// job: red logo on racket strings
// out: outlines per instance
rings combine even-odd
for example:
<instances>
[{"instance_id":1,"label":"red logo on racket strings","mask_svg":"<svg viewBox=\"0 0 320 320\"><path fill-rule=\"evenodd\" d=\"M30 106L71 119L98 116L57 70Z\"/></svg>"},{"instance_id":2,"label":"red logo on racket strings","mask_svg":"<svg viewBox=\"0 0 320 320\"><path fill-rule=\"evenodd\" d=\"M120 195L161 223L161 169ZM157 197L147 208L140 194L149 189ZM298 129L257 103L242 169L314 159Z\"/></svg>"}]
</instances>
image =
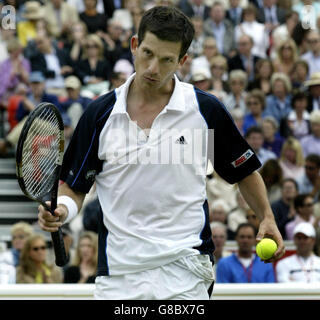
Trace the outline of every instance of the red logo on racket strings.
<instances>
[{"instance_id":1,"label":"red logo on racket strings","mask_svg":"<svg viewBox=\"0 0 320 320\"><path fill-rule=\"evenodd\" d=\"M52 157L52 148L54 141L55 143L56 135L49 135L51 136L41 137L43 136L38 136L33 140L31 149L32 155L32 163L34 171L34 176L33 178L38 182L45 177L48 178L53 172L50 171L50 167L47 162L41 161L45 156L50 157L50 154Z\"/></svg>"},{"instance_id":2,"label":"red logo on racket strings","mask_svg":"<svg viewBox=\"0 0 320 320\"><path fill-rule=\"evenodd\" d=\"M231 163L233 166L235 168L239 166L245 162L254 154L252 150L248 149L246 152L237 159Z\"/></svg>"}]
</instances>

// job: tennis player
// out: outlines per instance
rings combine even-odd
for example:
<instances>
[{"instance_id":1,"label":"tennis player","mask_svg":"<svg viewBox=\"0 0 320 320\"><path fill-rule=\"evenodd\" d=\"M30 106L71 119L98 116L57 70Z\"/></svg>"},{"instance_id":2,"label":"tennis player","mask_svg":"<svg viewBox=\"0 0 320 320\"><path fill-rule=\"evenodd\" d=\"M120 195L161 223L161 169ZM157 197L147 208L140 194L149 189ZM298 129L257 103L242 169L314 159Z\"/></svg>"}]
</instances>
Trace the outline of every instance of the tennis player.
<instances>
[{"instance_id":1,"label":"tennis player","mask_svg":"<svg viewBox=\"0 0 320 320\"><path fill-rule=\"evenodd\" d=\"M226 109L215 97L178 80L174 73L183 65L187 57L186 53L194 35L194 29L189 19L175 7L153 7L143 15L138 32L131 40L131 49L134 57L135 73L120 87L98 98L88 107L80 120L65 154L61 177L64 182L59 189L58 207L53 216L40 205L39 210L39 223L42 229L52 232L75 216L81 208L84 197L89 191L94 181L102 210L100 214L98 268L95 293L95 299L208 299L213 286L213 255L214 247L211 237L206 190L207 141L209 129L214 129L214 169L229 183L238 183L245 199L261 220L258 237L271 236L278 244L278 249L271 261L280 258L284 252L284 246L267 199L265 187L260 176L256 171L261 165L253 151L239 133Z\"/></svg>"}]
</instances>

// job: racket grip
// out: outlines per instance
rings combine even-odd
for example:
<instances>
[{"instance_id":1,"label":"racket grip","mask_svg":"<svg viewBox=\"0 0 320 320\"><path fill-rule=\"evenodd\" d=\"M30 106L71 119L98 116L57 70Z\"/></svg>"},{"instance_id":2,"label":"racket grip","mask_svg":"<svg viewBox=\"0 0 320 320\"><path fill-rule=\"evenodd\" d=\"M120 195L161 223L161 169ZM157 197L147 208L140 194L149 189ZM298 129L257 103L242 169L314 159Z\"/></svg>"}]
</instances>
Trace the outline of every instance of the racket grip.
<instances>
[{"instance_id":1,"label":"racket grip","mask_svg":"<svg viewBox=\"0 0 320 320\"><path fill-rule=\"evenodd\" d=\"M57 232L52 232L51 235L54 249L55 255L55 262L57 266L62 267L66 265L68 261L68 259L65 248L63 238L62 232L60 228L59 229Z\"/></svg>"}]
</instances>

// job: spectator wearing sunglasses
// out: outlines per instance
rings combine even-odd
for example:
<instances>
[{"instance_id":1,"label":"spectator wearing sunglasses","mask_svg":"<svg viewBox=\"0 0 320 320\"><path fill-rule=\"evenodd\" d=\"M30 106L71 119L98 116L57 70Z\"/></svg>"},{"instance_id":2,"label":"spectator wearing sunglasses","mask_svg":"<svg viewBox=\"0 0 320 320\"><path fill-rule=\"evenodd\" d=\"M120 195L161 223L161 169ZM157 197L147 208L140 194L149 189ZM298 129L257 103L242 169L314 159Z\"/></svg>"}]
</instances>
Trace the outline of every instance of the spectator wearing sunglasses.
<instances>
[{"instance_id":1,"label":"spectator wearing sunglasses","mask_svg":"<svg viewBox=\"0 0 320 320\"><path fill-rule=\"evenodd\" d=\"M308 194L300 194L295 197L294 201L294 205L296 212L296 213L295 217L293 221L287 223L285 227L286 234L286 238L289 240L293 240L294 236L294 230L297 225L303 222L307 222L312 224L312 225L316 224L317 220L315 219L314 212L314 200L312 195Z\"/></svg>"},{"instance_id":2,"label":"spectator wearing sunglasses","mask_svg":"<svg viewBox=\"0 0 320 320\"><path fill-rule=\"evenodd\" d=\"M20 263L17 269L17 283L62 283L62 273L60 269L54 265L49 265L47 262L47 253L46 242L43 236L39 234L34 234L28 238L22 250L20 259Z\"/></svg>"}]
</instances>

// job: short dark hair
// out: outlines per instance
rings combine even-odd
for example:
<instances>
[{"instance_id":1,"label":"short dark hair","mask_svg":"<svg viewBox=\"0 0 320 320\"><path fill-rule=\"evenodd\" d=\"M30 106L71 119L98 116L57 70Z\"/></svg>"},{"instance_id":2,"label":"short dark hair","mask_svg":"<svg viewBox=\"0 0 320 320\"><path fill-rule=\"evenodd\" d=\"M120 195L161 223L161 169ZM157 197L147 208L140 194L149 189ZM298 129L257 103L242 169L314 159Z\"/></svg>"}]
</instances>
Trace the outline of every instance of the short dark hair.
<instances>
[{"instance_id":1,"label":"short dark hair","mask_svg":"<svg viewBox=\"0 0 320 320\"><path fill-rule=\"evenodd\" d=\"M300 194L295 197L294 200L294 207L296 210L300 207L303 207L304 206L304 202L306 198L312 198L313 200L313 196L311 194L303 193L305 194Z\"/></svg>"},{"instance_id":2,"label":"short dark hair","mask_svg":"<svg viewBox=\"0 0 320 320\"><path fill-rule=\"evenodd\" d=\"M259 134L263 135L263 132L261 128L257 126L254 126L250 127L247 131L245 135L245 138L248 138L251 134L255 133L259 133Z\"/></svg>"},{"instance_id":3,"label":"short dark hair","mask_svg":"<svg viewBox=\"0 0 320 320\"><path fill-rule=\"evenodd\" d=\"M305 162L308 161L313 163L316 164L317 167L320 168L320 156L316 154L310 154L305 158Z\"/></svg>"},{"instance_id":4,"label":"short dark hair","mask_svg":"<svg viewBox=\"0 0 320 320\"><path fill-rule=\"evenodd\" d=\"M281 183L281 188L283 188L285 183L290 182L294 184L297 191L298 189L298 184L296 180L292 178L286 178L282 180Z\"/></svg>"},{"instance_id":5,"label":"short dark hair","mask_svg":"<svg viewBox=\"0 0 320 320\"><path fill-rule=\"evenodd\" d=\"M253 225L247 222L239 224L235 232L235 237L237 237L239 232L242 228L246 228L248 227L252 229L254 233L255 237L257 233L257 231Z\"/></svg>"},{"instance_id":6,"label":"short dark hair","mask_svg":"<svg viewBox=\"0 0 320 320\"><path fill-rule=\"evenodd\" d=\"M299 90L295 92L291 100L291 104L294 109L296 101L299 101L304 99L304 100L308 101L308 97L306 93L306 92Z\"/></svg>"},{"instance_id":7,"label":"short dark hair","mask_svg":"<svg viewBox=\"0 0 320 320\"><path fill-rule=\"evenodd\" d=\"M146 32L150 32L157 36L160 39L166 41L178 42L182 41L179 58L180 59L186 54L189 47L193 39L194 35L194 28L192 23L188 17L178 9L174 7L168 6L155 6L144 13L140 22L138 33L138 40L139 46L144 39Z\"/></svg>"}]
</instances>

